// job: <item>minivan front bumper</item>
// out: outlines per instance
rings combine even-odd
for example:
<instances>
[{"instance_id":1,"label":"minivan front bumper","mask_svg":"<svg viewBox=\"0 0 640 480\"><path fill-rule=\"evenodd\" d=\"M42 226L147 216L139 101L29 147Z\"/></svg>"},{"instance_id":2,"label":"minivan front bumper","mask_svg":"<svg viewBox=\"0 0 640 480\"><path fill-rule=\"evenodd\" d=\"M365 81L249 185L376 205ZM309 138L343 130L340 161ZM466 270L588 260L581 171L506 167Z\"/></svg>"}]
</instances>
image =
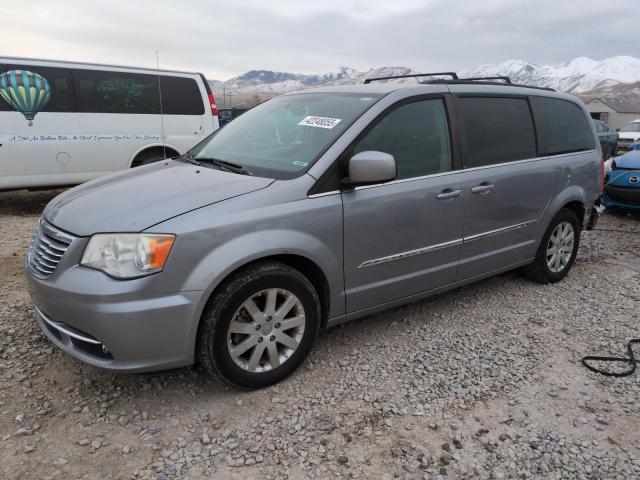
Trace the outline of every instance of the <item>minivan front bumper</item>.
<instances>
[{"instance_id":1,"label":"minivan front bumper","mask_svg":"<svg viewBox=\"0 0 640 480\"><path fill-rule=\"evenodd\" d=\"M203 291L190 291L167 295L156 295L148 279L125 281L114 280L97 271L78 266L74 266L68 269L56 272L50 279L43 280L36 278L27 270L28 287L35 306L36 321L49 340L61 349L76 358L91 365L115 372L129 373L160 370L193 364L195 340L199 315L198 307Z\"/></svg>"}]
</instances>

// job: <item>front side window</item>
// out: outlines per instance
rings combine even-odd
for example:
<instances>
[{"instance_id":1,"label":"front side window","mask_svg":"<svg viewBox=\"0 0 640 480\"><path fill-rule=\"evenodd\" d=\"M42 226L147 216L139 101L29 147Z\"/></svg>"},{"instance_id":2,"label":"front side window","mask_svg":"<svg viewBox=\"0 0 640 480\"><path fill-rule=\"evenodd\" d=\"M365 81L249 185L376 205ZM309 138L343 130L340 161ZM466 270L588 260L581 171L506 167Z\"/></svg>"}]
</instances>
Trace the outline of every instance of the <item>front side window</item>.
<instances>
[{"instance_id":1,"label":"front side window","mask_svg":"<svg viewBox=\"0 0 640 480\"><path fill-rule=\"evenodd\" d=\"M469 168L504 163L536 157L535 134L529 106L526 99L503 97L463 97L458 100L460 122L463 128L463 136L465 147L465 159L463 164L465 168Z\"/></svg>"},{"instance_id":2,"label":"front side window","mask_svg":"<svg viewBox=\"0 0 640 480\"><path fill-rule=\"evenodd\" d=\"M531 100L540 144L540 152L543 156L589 150L596 148L589 119L577 104L563 99L547 97L532 96Z\"/></svg>"},{"instance_id":3,"label":"front side window","mask_svg":"<svg viewBox=\"0 0 640 480\"><path fill-rule=\"evenodd\" d=\"M190 156L206 165L208 160L215 159L240 165L252 175L281 179L294 178L310 167L319 157L355 120L380 99L382 95L372 94L328 93L302 93L276 97L251 109L217 131L190 151Z\"/></svg>"},{"instance_id":4,"label":"front side window","mask_svg":"<svg viewBox=\"0 0 640 480\"><path fill-rule=\"evenodd\" d=\"M22 94L16 93L10 104L9 99L1 95L2 110L27 110L35 106L39 112L74 112L76 108L72 83L71 71L63 68L45 67L30 65L6 65L4 71L0 69L0 74L4 74L9 88L13 82L18 88L27 84L29 88ZM10 88L5 89L10 96Z\"/></svg>"},{"instance_id":5,"label":"front side window","mask_svg":"<svg viewBox=\"0 0 640 480\"><path fill-rule=\"evenodd\" d=\"M357 142L354 148L354 154L364 151L379 151L393 155L397 166L397 179L410 178L448 171L452 169L451 145L446 111L442 99L434 99L414 102L403 105L395 109L384 117L369 130L362 139Z\"/></svg>"}]
</instances>

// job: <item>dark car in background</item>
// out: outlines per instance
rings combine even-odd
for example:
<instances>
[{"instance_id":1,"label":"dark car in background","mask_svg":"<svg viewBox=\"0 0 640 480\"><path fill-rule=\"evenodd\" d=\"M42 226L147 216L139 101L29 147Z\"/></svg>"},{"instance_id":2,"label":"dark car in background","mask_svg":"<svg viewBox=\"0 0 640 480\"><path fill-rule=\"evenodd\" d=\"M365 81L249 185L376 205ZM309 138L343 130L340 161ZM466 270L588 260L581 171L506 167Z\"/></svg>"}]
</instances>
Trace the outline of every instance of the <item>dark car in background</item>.
<instances>
[{"instance_id":1,"label":"dark car in background","mask_svg":"<svg viewBox=\"0 0 640 480\"><path fill-rule=\"evenodd\" d=\"M221 127L227 124L244 113L248 110L248 108L242 107L230 107L226 108L222 108L218 110L219 114L219 123L220 127Z\"/></svg>"},{"instance_id":2,"label":"dark car in background","mask_svg":"<svg viewBox=\"0 0 640 480\"><path fill-rule=\"evenodd\" d=\"M618 147L618 134L604 122L597 120L593 120L599 139L604 157L606 159L615 155Z\"/></svg>"}]
</instances>

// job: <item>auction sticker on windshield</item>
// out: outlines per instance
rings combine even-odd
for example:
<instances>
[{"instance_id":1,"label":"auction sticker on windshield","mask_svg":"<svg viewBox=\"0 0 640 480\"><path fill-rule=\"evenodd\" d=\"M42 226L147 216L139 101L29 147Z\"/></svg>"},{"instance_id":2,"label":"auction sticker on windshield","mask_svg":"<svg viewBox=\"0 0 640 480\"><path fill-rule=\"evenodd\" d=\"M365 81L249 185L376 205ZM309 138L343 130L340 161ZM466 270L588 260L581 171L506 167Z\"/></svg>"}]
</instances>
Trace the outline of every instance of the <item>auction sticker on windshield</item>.
<instances>
[{"instance_id":1,"label":"auction sticker on windshield","mask_svg":"<svg viewBox=\"0 0 640 480\"><path fill-rule=\"evenodd\" d=\"M330 129L334 128L341 120L341 119L332 118L328 117L314 116L307 116L297 125L316 127Z\"/></svg>"}]
</instances>

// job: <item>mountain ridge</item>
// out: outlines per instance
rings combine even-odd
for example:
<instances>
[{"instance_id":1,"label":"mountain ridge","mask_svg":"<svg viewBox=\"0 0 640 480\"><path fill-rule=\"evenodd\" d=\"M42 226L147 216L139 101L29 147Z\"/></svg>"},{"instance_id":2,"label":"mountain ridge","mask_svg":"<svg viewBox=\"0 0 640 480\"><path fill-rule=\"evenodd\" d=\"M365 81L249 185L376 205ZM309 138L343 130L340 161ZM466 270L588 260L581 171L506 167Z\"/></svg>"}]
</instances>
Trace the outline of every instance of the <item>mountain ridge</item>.
<instances>
[{"instance_id":1,"label":"mountain ridge","mask_svg":"<svg viewBox=\"0 0 640 480\"><path fill-rule=\"evenodd\" d=\"M541 65L516 59L512 59L496 64L484 64L458 72L459 77L508 76L513 83L552 88L557 90L580 95L588 95L592 92L610 93L614 95L640 99L636 85L640 80L640 59L629 56L614 56L598 61L582 55L560 65ZM265 70L252 70L223 82L214 80L210 83L216 95L225 95L223 103L227 96L245 100L251 98L262 100L281 93L313 87L354 84L363 83L366 78L421 73L409 67L401 66L384 66L361 71L343 66L336 71L318 74L303 74ZM414 78L393 80L400 83L416 83ZM629 85L629 93L624 86Z\"/></svg>"}]
</instances>

